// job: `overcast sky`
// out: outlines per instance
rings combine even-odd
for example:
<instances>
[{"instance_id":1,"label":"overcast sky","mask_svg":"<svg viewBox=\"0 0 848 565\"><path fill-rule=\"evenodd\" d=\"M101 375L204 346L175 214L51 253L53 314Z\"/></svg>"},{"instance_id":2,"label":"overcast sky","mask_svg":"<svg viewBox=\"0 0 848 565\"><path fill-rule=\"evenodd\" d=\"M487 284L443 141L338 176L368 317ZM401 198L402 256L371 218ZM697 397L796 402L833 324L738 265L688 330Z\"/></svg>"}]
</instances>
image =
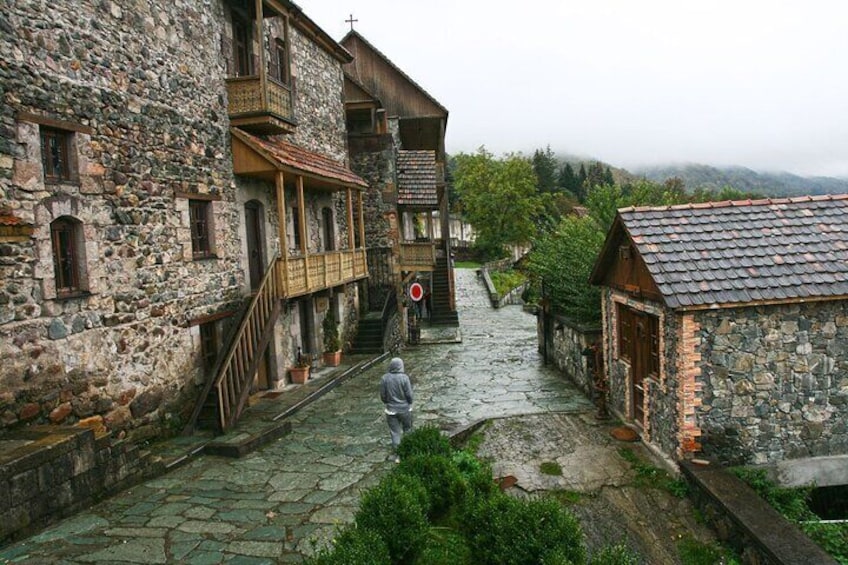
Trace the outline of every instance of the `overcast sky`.
<instances>
[{"instance_id":1,"label":"overcast sky","mask_svg":"<svg viewBox=\"0 0 848 565\"><path fill-rule=\"evenodd\" d=\"M848 176L848 0L568 0L560 1L528 0L296 0L307 14L338 41L351 28L345 21L352 12L357 30L450 111L446 139L448 153L472 152L482 145L497 155L514 151L529 153L550 144L552 151L596 158L621 167L685 162L745 166L758 170L784 170L798 174Z\"/></svg>"}]
</instances>

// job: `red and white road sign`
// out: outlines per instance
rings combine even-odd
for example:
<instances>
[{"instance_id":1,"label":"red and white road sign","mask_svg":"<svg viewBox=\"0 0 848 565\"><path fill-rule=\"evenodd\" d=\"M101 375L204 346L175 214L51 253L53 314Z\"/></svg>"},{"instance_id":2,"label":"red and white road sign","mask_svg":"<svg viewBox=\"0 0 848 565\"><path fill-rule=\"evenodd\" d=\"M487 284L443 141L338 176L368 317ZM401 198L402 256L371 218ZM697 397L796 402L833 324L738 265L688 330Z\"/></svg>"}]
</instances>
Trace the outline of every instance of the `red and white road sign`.
<instances>
[{"instance_id":1,"label":"red and white road sign","mask_svg":"<svg viewBox=\"0 0 848 565\"><path fill-rule=\"evenodd\" d=\"M413 301L418 302L423 298L424 292L423 286L420 283L416 282L410 285L408 292L409 296Z\"/></svg>"}]
</instances>

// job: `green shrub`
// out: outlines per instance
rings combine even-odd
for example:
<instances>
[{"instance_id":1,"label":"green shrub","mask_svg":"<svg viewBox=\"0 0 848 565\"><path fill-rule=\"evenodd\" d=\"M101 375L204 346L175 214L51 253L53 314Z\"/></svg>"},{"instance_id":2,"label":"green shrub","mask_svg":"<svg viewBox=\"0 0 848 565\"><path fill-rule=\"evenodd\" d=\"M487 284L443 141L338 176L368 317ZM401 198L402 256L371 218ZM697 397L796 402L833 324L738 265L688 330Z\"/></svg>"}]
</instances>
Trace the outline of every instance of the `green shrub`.
<instances>
[{"instance_id":1,"label":"green shrub","mask_svg":"<svg viewBox=\"0 0 848 565\"><path fill-rule=\"evenodd\" d=\"M426 490L418 479L407 474L393 473L386 477L376 486L364 493L360 502L360 507L355 517L355 523L358 528L371 530L378 534L387 547L393 563L411 562L421 549L426 538L428 526L425 511L429 505Z\"/></svg>"},{"instance_id":2,"label":"green shrub","mask_svg":"<svg viewBox=\"0 0 848 565\"><path fill-rule=\"evenodd\" d=\"M489 273L491 279L496 291L500 296L504 296L512 290L520 286L526 282L527 278L524 274L518 271L509 270L507 271L493 271Z\"/></svg>"},{"instance_id":3,"label":"green shrub","mask_svg":"<svg viewBox=\"0 0 848 565\"><path fill-rule=\"evenodd\" d=\"M528 563L541 563L549 554L563 562L584 563L585 551L580 524L576 518L552 499L520 500L500 494L481 499L468 499L460 511L459 520L477 562L482 564L501 565L520 565Z\"/></svg>"},{"instance_id":4,"label":"green shrub","mask_svg":"<svg viewBox=\"0 0 848 565\"><path fill-rule=\"evenodd\" d=\"M446 438L436 426L428 425L413 430L409 433L405 434L398 448L398 454L402 459L408 457L419 455L438 455L451 457L453 450L447 437Z\"/></svg>"},{"instance_id":5,"label":"green shrub","mask_svg":"<svg viewBox=\"0 0 848 565\"><path fill-rule=\"evenodd\" d=\"M469 451L463 450L453 452L452 459L461 476L465 486L465 491L467 496L476 497L486 497L496 492L499 492L498 488L493 479L491 466L481 461Z\"/></svg>"},{"instance_id":6,"label":"green shrub","mask_svg":"<svg viewBox=\"0 0 848 565\"><path fill-rule=\"evenodd\" d=\"M320 551L311 559L307 560L307 565L390 565L391 561L388 548L380 536L374 531L350 526L342 531L334 541L332 547Z\"/></svg>"},{"instance_id":7,"label":"green shrub","mask_svg":"<svg viewBox=\"0 0 848 565\"><path fill-rule=\"evenodd\" d=\"M464 537L459 533L451 529L443 528L431 528L426 546L415 561L416 565L475 565L476 561L472 557L471 552Z\"/></svg>"},{"instance_id":8,"label":"green shrub","mask_svg":"<svg viewBox=\"0 0 848 565\"><path fill-rule=\"evenodd\" d=\"M597 553L593 555L589 561L589 565L639 565L641 562L640 556L624 544L617 544L605 547Z\"/></svg>"},{"instance_id":9,"label":"green shrub","mask_svg":"<svg viewBox=\"0 0 848 565\"><path fill-rule=\"evenodd\" d=\"M427 491L429 506L427 513L432 520L444 515L454 502L461 499L465 491L466 486L462 476L452 460L447 457L439 455L417 455L410 457L404 458L396 470L397 473L406 474L417 478Z\"/></svg>"}]
</instances>

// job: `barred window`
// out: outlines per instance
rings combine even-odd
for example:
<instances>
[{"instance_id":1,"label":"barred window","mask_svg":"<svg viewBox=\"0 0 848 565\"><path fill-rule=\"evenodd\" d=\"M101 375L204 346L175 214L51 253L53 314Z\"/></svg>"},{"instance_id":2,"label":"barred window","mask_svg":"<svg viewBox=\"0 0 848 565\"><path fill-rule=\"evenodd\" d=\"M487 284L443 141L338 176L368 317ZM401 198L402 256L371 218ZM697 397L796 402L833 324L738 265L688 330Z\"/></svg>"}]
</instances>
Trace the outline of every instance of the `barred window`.
<instances>
[{"instance_id":1,"label":"barred window","mask_svg":"<svg viewBox=\"0 0 848 565\"><path fill-rule=\"evenodd\" d=\"M69 217L60 217L51 223L51 236L54 266L55 283L57 295L62 296L74 295L84 291L81 282L81 270L84 266L83 242L82 225L74 219Z\"/></svg>"},{"instance_id":2,"label":"barred window","mask_svg":"<svg viewBox=\"0 0 848 565\"><path fill-rule=\"evenodd\" d=\"M210 233L211 227L211 207L210 202L203 200L189 200L189 210L193 258L198 259L207 258L213 256Z\"/></svg>"},{"instance_id":3,"label":"barred window","mask_svg":"<svg viewBox=\"0 0 848 565\"><path fill-rule=\"evenodd\" d=\"M71 180L73 176L69 150L73 133L60 129L40 127L42 161L45 181L50 182L59 182L65 180Z\"/></svg>"}]
</instances>

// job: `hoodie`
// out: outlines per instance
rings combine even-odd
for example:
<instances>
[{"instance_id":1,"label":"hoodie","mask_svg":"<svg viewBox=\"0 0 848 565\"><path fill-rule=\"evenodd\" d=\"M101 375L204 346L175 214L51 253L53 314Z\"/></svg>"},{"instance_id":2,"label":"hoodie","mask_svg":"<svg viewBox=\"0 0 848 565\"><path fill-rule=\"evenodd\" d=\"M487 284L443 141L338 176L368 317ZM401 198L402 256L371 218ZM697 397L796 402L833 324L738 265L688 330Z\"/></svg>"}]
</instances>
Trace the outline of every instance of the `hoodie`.
<instances>
[{"instance_id":1,"label":"hoodie","mask_svg":"<svg viewBox=\"0 0 848 565\"><path fill-rule=\"evenodd\" d=\"M413 393L411 383L409 377L404 372L404 365L402 359L398 358L393 358L390 362L388 372L382 376L380 387L380 397L386 408L386 411L390 413L405 412L409 411L413 402Z\"/></svg>"}]
</instances>

